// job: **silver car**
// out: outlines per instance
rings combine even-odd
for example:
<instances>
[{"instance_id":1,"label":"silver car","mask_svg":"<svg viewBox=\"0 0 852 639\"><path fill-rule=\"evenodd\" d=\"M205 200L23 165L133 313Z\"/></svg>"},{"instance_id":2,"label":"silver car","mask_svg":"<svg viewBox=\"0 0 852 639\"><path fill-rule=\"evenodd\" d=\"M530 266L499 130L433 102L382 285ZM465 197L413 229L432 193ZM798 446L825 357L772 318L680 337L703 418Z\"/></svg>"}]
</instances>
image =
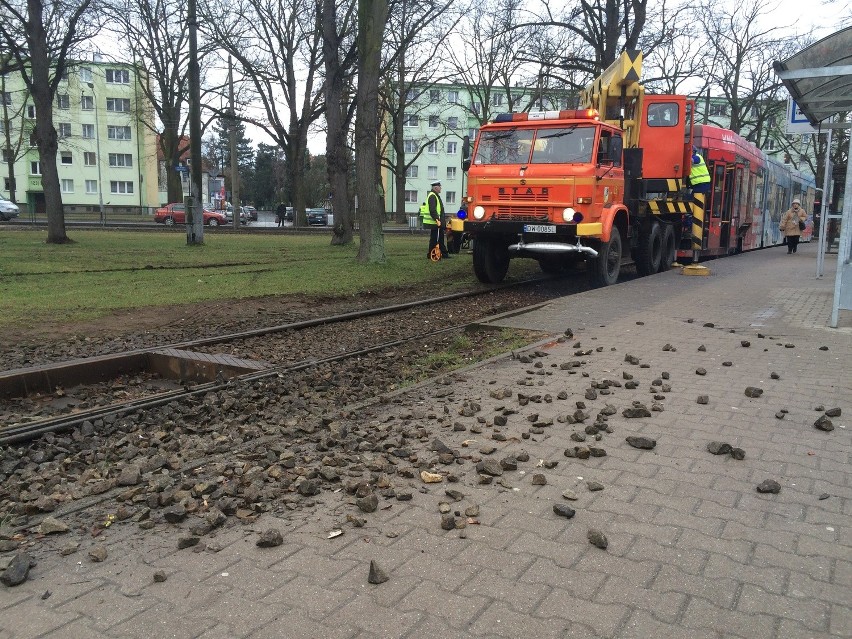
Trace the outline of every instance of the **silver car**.
<instances>
[{"instance_id":1,"label":"silver car","mask_svg":"<svg viewBox=\"0 0 852 639\"><path fill-rule=\"evenodd\" d=\"M19 207L4 196L0 195L0 221L7 221L19 216L20 211Z\"/></svg>"}]
</instances>

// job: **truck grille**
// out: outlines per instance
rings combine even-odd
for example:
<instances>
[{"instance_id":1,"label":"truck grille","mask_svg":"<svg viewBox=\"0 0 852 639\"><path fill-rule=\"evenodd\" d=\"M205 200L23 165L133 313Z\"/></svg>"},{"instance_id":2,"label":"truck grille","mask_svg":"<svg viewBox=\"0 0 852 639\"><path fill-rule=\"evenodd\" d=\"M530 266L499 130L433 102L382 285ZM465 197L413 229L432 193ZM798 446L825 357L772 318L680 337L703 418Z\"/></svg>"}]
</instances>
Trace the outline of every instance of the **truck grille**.
<instances>
[{"instance_id":1,"label":"truck grille","mask_svg":"<svg viewBox=\"0 0 852 639\"><path fill-rule=\"evenodd\" d=\"M498 201L532 201L547 202L549 198L548 194L534 193L507 193L499 194L497 196Z\"/></svg>"},{"instance_id":2,"label":"truck grille","mask_svg":"<svg viewBox=\"0 0 852 639\"><path fill-rule=\"evenodd\" d=\"M497 219L511 219L521 217L525 220L536 221L548 221L548 207L540 207L518 206L502 205L497 207L497 211L496 215Z\"/></svg>"}]
</instances>

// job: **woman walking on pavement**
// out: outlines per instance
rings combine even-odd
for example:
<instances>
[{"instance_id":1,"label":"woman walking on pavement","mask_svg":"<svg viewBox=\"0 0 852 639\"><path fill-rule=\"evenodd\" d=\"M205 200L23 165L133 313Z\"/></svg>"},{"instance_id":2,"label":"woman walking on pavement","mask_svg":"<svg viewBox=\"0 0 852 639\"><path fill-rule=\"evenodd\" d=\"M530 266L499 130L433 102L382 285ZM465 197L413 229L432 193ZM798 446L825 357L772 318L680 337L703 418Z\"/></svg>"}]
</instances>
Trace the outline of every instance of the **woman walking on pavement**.
<instances>
[{"instance_id":1,"label":"woman walking on pavement","mask_svg":"<svg viewBox=\"0 0 852 639\"><path fill-rule=\"evenodd\" d=\"M785 235L787 244L788 254L792 254L796 253L801 234L805 227L806 214L801 206L801 201L797 198L792 201L791 208L784 213L781 219L780 228L781 232Z\"/></svg>"}]
</instances>

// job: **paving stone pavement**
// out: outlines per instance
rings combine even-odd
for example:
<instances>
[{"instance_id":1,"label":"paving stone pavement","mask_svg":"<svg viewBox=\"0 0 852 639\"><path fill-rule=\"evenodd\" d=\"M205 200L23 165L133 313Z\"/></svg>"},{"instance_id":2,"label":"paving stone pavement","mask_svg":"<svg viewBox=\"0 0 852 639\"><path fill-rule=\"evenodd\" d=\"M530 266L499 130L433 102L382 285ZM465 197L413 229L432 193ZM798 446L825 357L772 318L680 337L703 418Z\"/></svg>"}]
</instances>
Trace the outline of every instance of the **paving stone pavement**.
<instances>
[{"instance_id":1,"label":"paving stone pavement","mask_svg":"<svg viewBox=\"0 0 852 639\"><path fill-rule=\"evenodd\" d=\"M250 525L230 525L192 549L176 550L174 527L141 532L132 524L117 524L97 540L85 540L80 551L64 558L57 551L67 540L45 539L27 583L0 591L0 639L43 637L93 638L452 637L818 638L852 636L852 487L850 431L852 408L852 328L828 329L835 266L829 258L826 279L814 279L816 246L811 244L790 257L782 247L710 262L711 277L685 277L674 271L558 300L530 313L492 320L495 325L537 329L552 336L530 349L419 386L361 410L358 420L423 425L462 456L455 464L433 466L446 480L434 485L393 477L394 486L414 491L412 501L381 500L378 512L363 516L344 493L323 493L314 508L265 516ZM486 484L474 467L476 460L522 456L530 457ZM608 403L617 408L599 442L584 431ZM264 550L254 546L259 533L271 527L282 529L285 544ZM820 406L843 409L830 433L814 429ZM723 441L746 451L743 460L706 451L710 441ZM606 449L606 457L566 458L564 450L586 444ZM438 505L448 501L462 529L442 531ZM634 402L659 407L649 417L625 418L621 413ZM371 559L377 561L390 579L376 586L366 582ZM102 564L89 561L85 551L96 542L106 545L110 555ZM632 434L657 440L654 450L636 450L624 440ZM592 527L608 536L606 551L590 545L586 537ZM779 494L759 494L755 487L767 478L780 482ZM570 520L553 513L554 504L571 504L577 514ZM350 513L368 520L361 529L346 522ZM571 424L581 401L589 418ZM758 398L744 395L747 385L764 389ZM449 488L465 495L458 503L444 495ZM163 584L152 581L156 570L167 573ZM588 481L603 483L603 490L589 491ZM567 489L577 494L574 502L561 497ZM639 385L626 389L625 372ZM479 515L464 516L470 506L479 506ZM458 414L466 401L472 416ZM586 398L594 381L597 398ZM345 534L327 539L332 528Z\"/></svg>"}]
</instances>

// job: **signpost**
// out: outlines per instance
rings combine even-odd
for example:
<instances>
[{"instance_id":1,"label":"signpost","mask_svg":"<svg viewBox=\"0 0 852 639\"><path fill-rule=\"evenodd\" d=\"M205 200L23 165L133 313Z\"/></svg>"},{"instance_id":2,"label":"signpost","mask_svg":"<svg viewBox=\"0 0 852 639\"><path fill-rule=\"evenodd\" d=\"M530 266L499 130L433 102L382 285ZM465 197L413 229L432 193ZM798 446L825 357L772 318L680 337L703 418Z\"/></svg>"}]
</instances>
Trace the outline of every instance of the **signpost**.
<instances>
[{"instance_id":1,"label":"signpost","mask_svg":"<svg viewBox=\"0 0 852 639\"><path fill-rule=\"evenodd\" d=\"M788 98L787 115L785 129L787 134L816 134L818 132L799 108L795 100Z\"/></svg>"}]
</instances>

